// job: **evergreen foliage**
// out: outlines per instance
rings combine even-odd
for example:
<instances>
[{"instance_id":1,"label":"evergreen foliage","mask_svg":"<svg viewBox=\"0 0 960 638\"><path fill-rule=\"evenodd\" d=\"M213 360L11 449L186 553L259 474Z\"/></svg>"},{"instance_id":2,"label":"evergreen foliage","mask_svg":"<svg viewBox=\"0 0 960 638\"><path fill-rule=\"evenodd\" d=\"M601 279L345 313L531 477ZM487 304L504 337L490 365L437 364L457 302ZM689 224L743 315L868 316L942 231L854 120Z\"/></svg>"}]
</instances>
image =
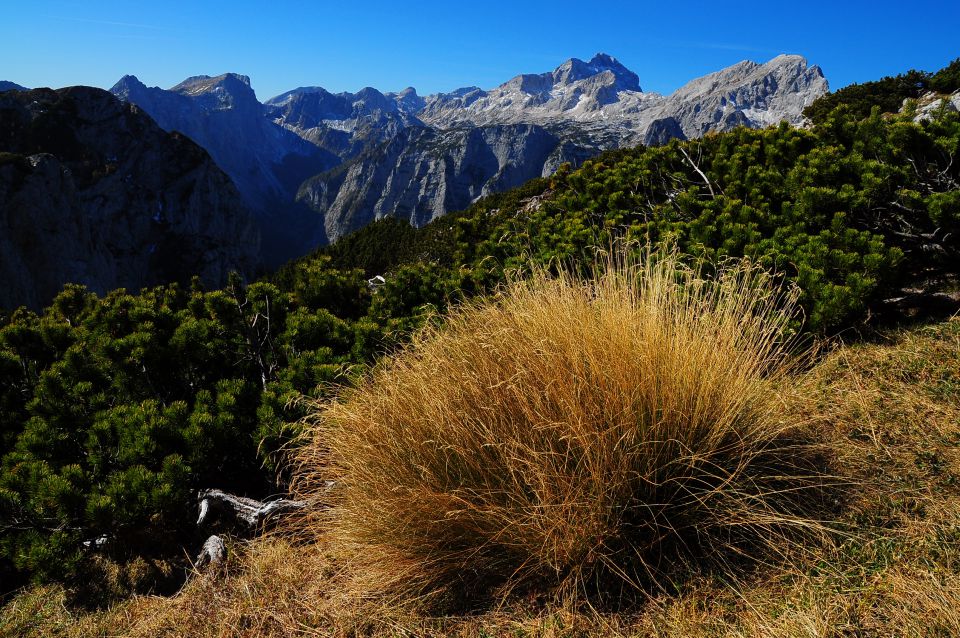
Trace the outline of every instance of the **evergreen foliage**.
<instances>
[{"instance_id":1,"label":"evergreen foliage","mask_svg":"<svg viewBox=\"0 0 960 638\"><path fill-rule=\"evenodd\" d=\"M80 578L94 540L106 538L105 552L120 561L136 556L176 556L184 543L192 542L195 489L212 486L259 495L271 493L280 441L286 441L285 423L297 420L297 411L286 407L289 399L335 381L346 363L371 357L379 336L363 331L368 346L354 351L356 326L333 313L356 314L369 302L369 290L356 273L333 271L314 261L302 274L312 282L284 292L268 282L243 286L236 277L225 290L205 292L196 284L189 292L173 284L132 295L120 289L99 300L79 286L67 286L42 316L18 309L0 332L0 437L4 451L0 479L0 558L18 571L41 581Z\"/></svg>"},{"instance_id":2,"label":"evergreen foliage","mask_svg":"<svg viewBox=\"0 0 960 638\"><path fill-rule=\"evenodd\" d=\"M917 99L927 92L932 91L943 94L949 94L960 89L960 57L946 67L935 73L912 70L899 75L861 84L853 84L821 97L804 110L804 115L816 123L821 123L840 105L846 105L856 117L867 117L875 107L882 112L898 112L906 99Z\"/></svg>"}]
</instances>

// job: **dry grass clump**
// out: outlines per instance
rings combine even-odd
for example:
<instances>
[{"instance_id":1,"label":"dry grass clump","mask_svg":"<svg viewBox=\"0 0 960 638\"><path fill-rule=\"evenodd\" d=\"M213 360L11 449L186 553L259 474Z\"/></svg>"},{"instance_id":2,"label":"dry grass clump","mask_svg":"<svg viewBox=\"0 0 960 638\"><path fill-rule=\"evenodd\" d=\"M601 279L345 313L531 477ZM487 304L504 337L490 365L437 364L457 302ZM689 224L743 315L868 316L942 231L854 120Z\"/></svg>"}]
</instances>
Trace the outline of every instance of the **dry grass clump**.
<instances>
[{"instance_id":1,"label":"dry grass clump","mask_svg":"<svg viewBox=\"0 0 960 638\"><path fill-rule=\"evenodd\" d=\"M466 306L445 319L443 326L425 329L406 350L382 364L365 383L318 411L314 440L300 458L300 486L306 493L329 478L337 482L329 497L332 508L313 523L360 591L402 594L406 600L443 593L456 597L506 593L531 586L556 595L622 591L655 584L684 557L728 557L756 542L780 551L788 531L818 526L800 514L817 481L773 388L788 370L783 334L791 317L793 295L780 293L760 270L745 264L729 266L708 281L698 270L683 267L675 255L660 252L637 264L621 259L587 282L564 273L553 279L543 272L511 283L494 299Z\"/></svg>"},{"instance_id":2,"label":"dry grass clump","mask_svg":"<svg viewBox=\"0 0 960 638\"><path fill-rule=\"evenodd\" d=\"M123 628L122 635L147 637L182 636L229 638L234 637L287 636L296 634L305 627L323 627L322 601L327 597L328 579L332 573L329 562L320 551L304 551L279 538L270 537L230 547L230 557L224 573L196 574L178 596L172 598L154 597L138 597L116 611L113 620L114 629Z\"/></svg>"}]
</instances>

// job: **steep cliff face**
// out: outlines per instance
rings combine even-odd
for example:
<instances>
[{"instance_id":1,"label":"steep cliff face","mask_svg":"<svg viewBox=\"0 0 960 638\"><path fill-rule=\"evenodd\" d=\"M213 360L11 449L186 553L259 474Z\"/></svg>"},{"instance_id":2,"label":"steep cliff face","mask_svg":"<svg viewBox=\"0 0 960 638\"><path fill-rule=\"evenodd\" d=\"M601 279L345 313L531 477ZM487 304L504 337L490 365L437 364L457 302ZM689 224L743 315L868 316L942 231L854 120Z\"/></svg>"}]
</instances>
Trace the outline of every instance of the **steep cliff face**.
<instances>
[{"instance_id":1,"label":"steep cliff face","mask_svg":"<svg viewBox=\"0 0 960 638\"><path fill-rule=\"evenodd\" d=\"M0 95L0 279L7 283L0 289L0 307L26 305L36 308L48 302L66 282L82 283L100 293L119 287L133 289L170 281L188 281L195 274L208 286L221 285L231 270L252 276L258 265L259 236L251 215L231 182L204 150L180 134L167 134L136 106L122 103L107 92L87 87L10 92Z\"/></svg>"},{"instance_id":2,"label":"steep cliff face","mask_svg":"<svg viewBox=\"0 0 960 638\"><path fill-rule=\"evenodd\" d=\"M373 146L393 138L401 131L410 127L422 128L426 126L413 114L422 100L413 89L408 89L401 94L384 94L368 86L356 93L333 94L320 87L302 87L268 100L265 105L267 117L286 129L343 160L352 158Z\"/></svg>"},{"instance_id":3,"label":"steep cliff face","mask_svg":"<svg viewBox=\"0 0 960 638\"><path fill-rule=\"evenodd\" d=\"M323 153L314 145L276 125L267 118L246 76L225 74L217 77L200 76L189 78L171 89L148 88L133 76L125 76L110 91L122 100L136 104L144 110L165 130L181 132L207 150L218 165L233 178L238 188L250 204L257 208L265 208L278 198L285 199L298 186L297 175L290 175L285 166L293 163L289 156L299 156L305 166L300 172L314 174L331 166L335 159Z\"/></svg>"},{"instance_id":4,"label":"steep cliff face","mask_svg":"<svg viewBox=\"0 0 960 638\"><path fill-rule=\"evenodd\" d=\"M272 266L304 253L313 247L302 242L304 232L310 233L319 221L314 214L295 205L294 198L300 184L305 179L340 163L340 158L277 124L267 117L246 76L229 73L214 77L202 76L191 77L169 90L145 87L135 76L125 76L110 91L122 100L135 104L148 113L164 130L181 132L208 151L216 163L232 180L255 215L263 238L265 262Z\"/></svg>"},{"instance_id":5,"label":"steep cliff face","mask_svg":"<svg viewBox=\"0 0 960 638\"><path fill-rule=\"evenodd\" d=\"M579 163L598 151L566 143L542 127L528 124L452 129L443 131L427 128L407 128L385 144L370 150L344 165L305 182L300 190L299 199L323 215L326 236L332 241L386 215L408 220L413 226L421 226L450 211L464 209L479 197L515 187L533 178L551 174L563 162Z\"/></svg>"},{"instance_id":6,"label":"steep cliff face","mask_svg":"<svg viewBox=\"0 0 960 638\"><path fill-rule=\"evenodd\" d=\"M346 165L306 181L300 190L299 199L324 216L324 232L331 241L385 215L392 215L419 226L448 211L462 209L482 195L508 188L534 176L551 174L564 160L576 164L604 149L637 144L659 145L674 138L687 139L740 126L763 126L783 120L800 123L802 109L828 89L821 72L798 56L781 56L763 65L747 61L692 82L667 97L641 91L639 78L611 56L599 54L587 62L572 58L549 73L520 75L490 91L472 87L419 99L412 90L386 96L377 93L376 108L364 108L358 96L332 96L321 89L309 89L315 102L311 118L291 106L297 98L306 98L306 88L280 96L275 102L286 107L278 121L305 137L323 126L332 127L350 140L365 113L387 114L397 122L404 113L411 118L371 139L390 139L388 143L368 148Z\"/></svg>"},{"instance_id":7,"label":"steep cliff face","mask_svg":"<svg viewBox=\"0 0 960 638\"><path fill-rule=\"evenodd\" d=\"M808 66L805 59L799 56L782 55L762 65L747 61L690 82L673 93L653 113L659 117L674 117L687 138L698 137L708 132L727 130L742 125L756 128L772 125L784 121L797 126L803 121L802 110L828 91L828 84L818 66Z\"/></svg>"}]
</instances>

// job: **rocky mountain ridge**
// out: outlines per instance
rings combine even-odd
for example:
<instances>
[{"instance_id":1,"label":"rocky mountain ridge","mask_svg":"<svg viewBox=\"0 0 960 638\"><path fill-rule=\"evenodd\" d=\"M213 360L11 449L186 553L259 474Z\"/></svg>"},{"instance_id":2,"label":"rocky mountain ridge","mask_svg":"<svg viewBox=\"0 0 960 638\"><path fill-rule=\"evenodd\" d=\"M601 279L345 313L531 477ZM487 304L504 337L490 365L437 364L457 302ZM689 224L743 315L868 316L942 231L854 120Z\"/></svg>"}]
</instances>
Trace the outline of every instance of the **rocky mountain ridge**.
<instances>
[{"instance_id":1,"label":"rocky mountain ridge","mask_svg":"<svg viewBox=\"0 0 960 638\"><path fill-rule=\"evenodd\" d=\"M515 185L517 177L547 175L566 160L576 164L605 149L642 144L662 144L674 138L690 138L739 126L763 127L781 121L802 122L802 109L829 88L820 69L799 56L782 55L764 64L746 61L691 82L667 96L642 91L640 78L610 55L600 53L587 61L572 58L547 73L521 74L490 90L470 87L422 97L411 87L396 93L383 93L369 86L355 93L332 93L321 87L299 87L259 104L247 77L234 74L192 77L167 91L146 87L129 75L111 90L122 99L141 105L166 130L180 130L206 148L237 184L259 216L270 252L282 251L284 258L337 238L382 216L393 215L420 225L489 193Z\"/></svg>"},{"instance_id":2,"label":"rocky mountain ridge","mask_svg":"<svg viewBox=\"0 0 960 638\"><path fill-rule=\"evenodd\" d=\"M599 142L619 138L622 145L651 142L647 135L651 128L662 129L656 122L671 118L677 122L676 132L688 138L696 137L708 131L725 130L737 125L760 127L786 120L792 124L801 123L803 108L829 89L820 67L810 66L802 56L781 55L764 64L746 61L690 82L668 96L641 91L638 77L610 56L599 54L586 63L573 58L550 73L538 75L520 75L490 91L474 90L464 94L441 94L427 98L425 107L418 115L426 123L441 128L459 124L485 125L524 122L556 127L578 125Z\"/></svg>"},{"instance_id":3,"label":"rocky mountain ridge","mask_svg":"<svg viewBox=\"0 0 960 638\"><path fill-rule=\"evenodd\" d=\"M314 247L304 244L301 238L315 226L315 215L294 203L297 190L302 181L339 163L340 158L264 117L263 105L258 101L247 77L229 73L218 76L194 76L167 90L147 87L134 76L126 76L110 89L112 93L125 102L136 104L149 114L164 130L182 133L207 150L216 163L232 178L247 206L255 212L264 245L264 261L273 267Z\"/></svg>"},{"instance_id":4,"label":"rocky mountain ridge","mask_svg":"<svg viewBox=\"0 0 960 638\"><path fill-rule=\"evenodd\" d=\"M333 170L305 181L301 187L298 199L324 215L323 236L336 238L359 229L374 220L389 216L405 220L415 227L420 227L451 211L462 210L481 197L513 188L531 179L551 174L565 161L577 166L595 154L598 150L565 142L542 126L531 124L507 124L439 130L427 127L413 127L402 130L393 139L350 160Z\"/></svg>"}]
</instances>

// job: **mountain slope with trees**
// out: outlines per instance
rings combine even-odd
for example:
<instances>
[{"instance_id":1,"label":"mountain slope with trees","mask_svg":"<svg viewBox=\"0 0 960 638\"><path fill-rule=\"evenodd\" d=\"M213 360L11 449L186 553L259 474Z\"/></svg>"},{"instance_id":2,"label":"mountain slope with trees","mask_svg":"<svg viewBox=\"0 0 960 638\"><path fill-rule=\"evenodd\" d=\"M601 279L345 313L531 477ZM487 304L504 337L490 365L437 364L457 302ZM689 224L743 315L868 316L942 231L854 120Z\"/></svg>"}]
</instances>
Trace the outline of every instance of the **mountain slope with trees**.
<instances>
[{"instance_id":1,"label":"mountain slope with trees","mask_svg":"<svg viewBox=\"0 0 960 638\"><path fill-rule=\"evenodd\" d=\"M960 90L960 57L942 69L934 73L912 70L898 75L860 84L853 84L818 98L815 102L804 109L804 115L817 123L821 122L836 108L842 104L846 106L857 116L866 117L875 106L882 112L894 112L899 111L905 100L919 98L929 92L948 94Z\"/></svg>"},{"instance_id":2,"label":"mountain slope with trees","mask_svg":"<svg viewBox=\"0 0 960 638\"><path fill-rule=\"evenodd\" d=\"M529 177L551 174L563 161L578 164L606 149L695 137L740 126L760 127L781 121L800 123L802 109L828 89L821 70L799 56L779 56L763 64L746 61L692 81L668 97L641 90L639 78L611 56L600 53L588 61L572 58L548 73L519 75L491 90L470 87L420 98L413 89L385 94L369 86L354 93L333 94L320 87L300 87L260 104L246 75L192 76L172 89L147 88L133 76L124 77L110 90L123 100L138 105L167 130L180 131L204 147L235 182L256 215L264 238L263 258L270 267L339 238L375 220L398 215L419 226L489 194L514 187Z\"/></svg>"}]
</instances>

